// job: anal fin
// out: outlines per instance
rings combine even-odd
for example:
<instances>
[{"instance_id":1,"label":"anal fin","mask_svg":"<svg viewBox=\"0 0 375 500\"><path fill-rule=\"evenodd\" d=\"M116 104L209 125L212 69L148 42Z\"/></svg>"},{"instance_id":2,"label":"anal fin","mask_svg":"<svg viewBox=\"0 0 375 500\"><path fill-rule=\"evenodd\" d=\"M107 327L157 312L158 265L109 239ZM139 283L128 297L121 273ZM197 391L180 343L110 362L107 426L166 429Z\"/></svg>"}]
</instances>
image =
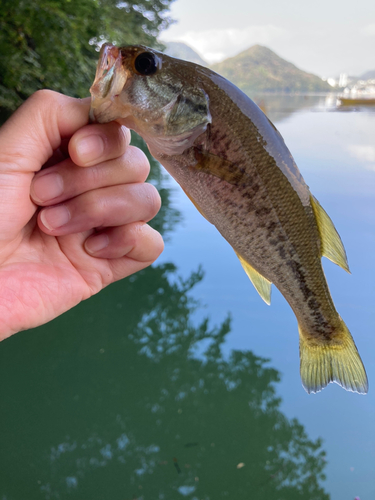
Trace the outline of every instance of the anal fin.
<instances>
[{"instance_id":1,"label":"anal fin","mask_svg":"<svg viewBox=\"0 0 375 500\"><path fill-rule=\"evenodd\" d=\"M259 294L266 304L270 306L271 300L271 287L272 283L259 273L246 261L236 252L236 254L239 259L241 264L252 283Z\"/></svg>"},{"instance_id":2,"label":"anal fin","mask_svg":"<svg viewBox=\"0 0 375 500\"><path fill-rule=\"evenodd\" d=\"M345 250L341 239L333 223L328 215L316 199L311 195L311 203L317 224L321 240L321 255L326 257L349 273L350 273Z\"/></svg>"}]
</instances>

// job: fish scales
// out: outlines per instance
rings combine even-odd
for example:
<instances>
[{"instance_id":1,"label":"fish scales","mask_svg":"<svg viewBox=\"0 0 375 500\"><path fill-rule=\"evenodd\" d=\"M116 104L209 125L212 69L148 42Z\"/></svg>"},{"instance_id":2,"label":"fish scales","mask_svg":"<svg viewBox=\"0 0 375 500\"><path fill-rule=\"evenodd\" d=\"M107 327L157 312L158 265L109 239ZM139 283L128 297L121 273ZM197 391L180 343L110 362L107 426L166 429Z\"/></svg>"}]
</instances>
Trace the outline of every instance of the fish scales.
<instances>
[{"instance_id":1,"label":"fish scales","mask_svg":"<svg viewBox=\"0 0 375 500\"><path fill-rule=\"evenodd\" d=\"M238 253L251 263L256 270L270 281L276 284L295 312L300 322L315 332L325 336L332 334L332 321L336 319L337 315L326 284L321 266L316 266L316 259L320 260L319 237L313 212L310 206L305 207L294 199L298 196L287 178L280 170L274 157L267 151L259 130L247 115L246 110L239 108L222 88L208 80L204 87L210 97L211 125L202 141L211 154L223 158L238 170L242 170L242 174L235 182L235 188L231 184L231 179L227 182L224 171L220 180L220 171L214 187L210 173L203 174L198 184L195 170L186 168L191 163L189 150L184 154L188 157L183 161L183 154L169 160L173 162L174 176L204 210L205 215L217 228ZM291 287L288 275L297 275L298 280L291 281L298 286ZM215 115L216 108L222 108L224 113ZM306 308L301 315L301 305L304 301ZM255 105L250 112L259 112ZM319 296L323 296L325 300L320 302ZM225 121L220 118L225 115Z\"/></svg>"},{"instance_id":2,"label":"fish scales","mask_svg":"<svg viewBox=\"0 0 375 500\"><path fill-rule=\"evenodd\" d=\"M175 59L143 46L118 48L108 43L102 48L95 81L91 89L92 97L91 118L102 123L117 120L136 131L145 139L151 153L179 183L198 209L220 232L233 248L254 285L264 300L269 304L270 282L275 284L291 306L298 320L300 343L300 369L303 386L309 393L317 392L332 381L353 392L366 393L368 384L364 368L351 335L335 308L321 265L321 256L325 255L348 271L345 252L340 238L329 217L311 194L279 132L258 107L244 94L227 80L208 69L195 64Z\"/></svg>"}]
</instances>

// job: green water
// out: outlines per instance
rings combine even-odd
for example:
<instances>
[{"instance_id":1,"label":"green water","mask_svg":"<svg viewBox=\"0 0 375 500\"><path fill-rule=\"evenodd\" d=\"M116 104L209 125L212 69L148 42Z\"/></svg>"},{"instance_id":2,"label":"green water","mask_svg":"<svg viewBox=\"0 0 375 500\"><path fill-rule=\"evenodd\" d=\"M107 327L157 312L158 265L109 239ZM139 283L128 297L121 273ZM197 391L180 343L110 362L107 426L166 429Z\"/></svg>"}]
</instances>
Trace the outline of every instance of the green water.
<instances>
[{"instance_id":1,"label":"green water","mask_svg":"<svg viewBox=\"0 0 375 500\"><path fill-rule=\"evenodd\" d=\"M114 285L49 324L32 331L20 333L0 344L0 499L165 500L267 499L272 500L374 499L375 495L375 400L371 387L374 371L374 264L372 259L374 243L375 150L373 146L375 115L370 110L339 112L323 97L296 98L271 96L259 98L285 138L311 188L335 222L345 242L353 275L349 276L331 264L324 267L337 306L354 335L370 378L370 394L363 398L332 385L320 394L308 396L301 387L298 371L298 336L294 317L284 299L274 290L271 309L259 299L228 245L198 213L160 166L153 161L151 180L161 192L164 205L154 224L166 238L166 250L154 266Z\"/></svg>"}]
</instances>

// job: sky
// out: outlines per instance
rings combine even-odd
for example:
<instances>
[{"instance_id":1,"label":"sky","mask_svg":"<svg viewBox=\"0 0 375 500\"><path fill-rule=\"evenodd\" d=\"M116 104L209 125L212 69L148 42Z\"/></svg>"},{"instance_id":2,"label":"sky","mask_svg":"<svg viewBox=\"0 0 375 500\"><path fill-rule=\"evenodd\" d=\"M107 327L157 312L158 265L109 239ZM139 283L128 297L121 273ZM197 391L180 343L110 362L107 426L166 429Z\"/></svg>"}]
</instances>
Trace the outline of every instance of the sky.
<instances>
[{"instance_id":1,"label":"sky","mask_svg":"<svg viewBox=\"0 0 375 500\"><path fill-rule=\"evenodd\" d=\"M188 44L210 63L217 62L237 54L255 44L265 45L275 52L281 57L291 62L301 69L314 73L322 77L333 77L343 73L359 76L366 71L375 70L375 0L316 0L307 2L303 0L264 0L260 1L242 0L219 1L215 0L175 0L171 7L171 17L178 21L162 34L161 39L165 41L181 41Z\"/></svg>"}]
</instances>

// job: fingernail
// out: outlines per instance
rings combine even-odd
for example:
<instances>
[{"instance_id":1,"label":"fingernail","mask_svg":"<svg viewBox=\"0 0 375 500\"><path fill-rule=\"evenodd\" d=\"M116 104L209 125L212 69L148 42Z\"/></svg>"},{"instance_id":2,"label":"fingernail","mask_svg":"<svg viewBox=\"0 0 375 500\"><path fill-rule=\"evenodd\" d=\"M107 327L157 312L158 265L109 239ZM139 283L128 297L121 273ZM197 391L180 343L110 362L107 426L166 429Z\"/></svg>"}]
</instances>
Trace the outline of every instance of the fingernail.
<instances>
[{"instance_id":1,"label":"fingernail","mask_svg":"<svg viewBox=\"0 0 375 500\"><path fill-rule=\"evenodd\" d=\"M101 157L104 151L104 142L103 138L99 135L89 135L79 140L76 146L76 151L78 155L80 160L84 163L88 163L92 161Z\"/></svg>"},{"instance_id":2,"label":"fingernail","mask_svg":"<svg viewBox=\"0 0 375 500\"><path fill-rule=\"evenodd\" d=\"M98 235L92 236L86 240L85 245L86 250L91 254L96 253L108 246L109 242L109 237L105 234L100 234Z\"/></svg>"},{"instance_id":3,"label":"fingernail","mask_svg":"<svg viewBox=\"0 0 375 500\"><path fill-rule=\"evenodd\" d=\"M69 222L71 215L68 209L64 204L59 206L42 210L40 217L42 222L47 229L52 230L59 228Z\"/></svg>"},{"instance_id":4,"label":"fingernail","mask_svg":"<svg viewBox=\"0 0 375 500\"><path fill-rule=\"evenodd\" d=\"M35 201L39 201L43 202L54 199L62 194L64 189L63 180L62 176L56 173L51 173L36 178L32 185L32 196Z\"/></svg>"}]
</instances>

